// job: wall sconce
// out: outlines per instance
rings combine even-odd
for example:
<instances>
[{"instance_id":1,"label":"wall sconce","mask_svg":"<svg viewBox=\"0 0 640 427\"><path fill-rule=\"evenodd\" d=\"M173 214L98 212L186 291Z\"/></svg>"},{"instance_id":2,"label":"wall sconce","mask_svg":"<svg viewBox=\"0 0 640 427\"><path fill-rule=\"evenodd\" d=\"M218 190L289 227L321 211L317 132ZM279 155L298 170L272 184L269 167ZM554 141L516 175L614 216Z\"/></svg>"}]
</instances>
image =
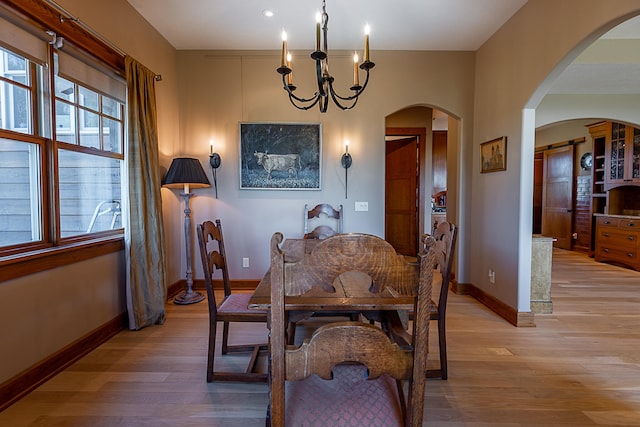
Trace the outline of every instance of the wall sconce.
<instances>
[{"instance_id":1,"label":"wall sconce","mask_svg":"<svg viewBox=\"0 0 640 427\"><path fill-rule=\"evenodd\" d=\"M345 153L342 155L341 160L342 167L345 169L345 198L348 198L348 169L351 167L352 163L352 158L348 151L348 147L349 143L347 140L345 143Z\"/></svg>"},{"instance_id":2,"label":"wall sconce","mask_svg":"<svg viewBox=\"0 0 640 427\"><path fill-rule=\"evenodd\" d=\"M185 199L184 220L184 225L186 253L186 279L187 287L186 291L182 292L175 297L174 303L183 305L195 303L202 301L205 297L202 293L193 291L192 266L191 252L192 248L190 209L189 204L190 199L193 195L190 191L191 188L200 188L209 187L210 184L199 160L195 158L174 158L166 175L163 180L162 186L170 188L182 188L183 192L179 195Z\"/></svg>"},{"instance_id":3,"label":"wall sconce","mask_svg":"<svg viewBox=\"0 0 640 427\"><path fill-rule=\"evenodd\" d=\"M218 198L217 183L217 173L216 175L217 168L219 168L221 164L221 158L219 154L218 153L214 153L213 148L213 144L210 144L210 165L212 169L213 177L213 183L215 191L215 195L216 199Z\"/></svg>"}]
</instances>

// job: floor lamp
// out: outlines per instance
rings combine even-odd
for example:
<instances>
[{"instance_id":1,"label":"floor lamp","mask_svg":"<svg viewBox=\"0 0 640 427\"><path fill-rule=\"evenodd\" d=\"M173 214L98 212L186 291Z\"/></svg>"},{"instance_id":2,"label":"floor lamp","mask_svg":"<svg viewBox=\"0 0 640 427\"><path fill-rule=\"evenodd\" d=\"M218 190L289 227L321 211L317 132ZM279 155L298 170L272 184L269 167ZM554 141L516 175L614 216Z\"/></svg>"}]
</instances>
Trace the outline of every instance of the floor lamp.
<instances>
[{"instance_id":1,"label":"floor lamp","mask_svg":"<svg viewBox=\"0 0 640 427\"><path fill-rule=\"evenodd\" d=\"M179 294L174 299L174 303L183 305L195 303L202 301L205 297L202 293L193 291L192 264L191 254L192 248L192 239L189 200L194 195L190 192L190 188L202 188L211 186L199 160L194 158L181 158L174 158L163 181L163 186L170 188L183 188L183 192L179 195L185 199L184 220L185 243L186 249L186 275L187 289Z\"/></svg>"}]
</instances>

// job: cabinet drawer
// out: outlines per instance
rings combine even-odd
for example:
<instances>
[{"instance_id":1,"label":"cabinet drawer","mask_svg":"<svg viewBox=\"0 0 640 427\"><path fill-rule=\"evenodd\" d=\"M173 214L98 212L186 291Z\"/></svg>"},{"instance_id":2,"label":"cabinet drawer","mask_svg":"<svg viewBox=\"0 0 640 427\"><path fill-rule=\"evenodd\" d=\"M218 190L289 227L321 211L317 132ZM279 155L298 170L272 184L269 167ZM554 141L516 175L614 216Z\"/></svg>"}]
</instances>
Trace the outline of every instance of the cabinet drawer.
<instances>
[{"instance_id":1,"label":"cabinet drawer","mask_svg":"<svg viewBox=\"0 0 640 427\"><path fill-rule=\"evenodd\" d=\"M640 219L621 218L617 218L604 216L598 216L596 222L598 228L617 228L632 231L636 230L640 232Z\"/></svg>"},{"instance_id":2,"label":"cabinet drawer","mask_svg":"<svg viewBox=\"0 0 640 427\"><path fill-rule=\"evenodd\" d=\"M627 249L603 244L597 246L596 253L596 258L604 260L612 260L619 261L625 263L637 264L639 260L638 255L638 249L636 248Z\"/></svg>"},{"instance_id":3,"label":"cabinet drawer","mask_svg":"<svg viewBox=\"0 0 640 427\"><path fill-rule=\"evenodd\" d=\"M606 245L616 247L634 248L638 247L638 243L640 235L640 232L630 231L622 229L599 227L597 236L598 238L598 244Z\"/></svg>"},{"instance_id":4,"label":"cabinet drawer","mask_svg":"<svg viewBox=\"0 0 640 427\"><path fill-rule=\"evenodd\" d=\"M623 229L632 230L636 230L640 231L640 220L630 219L625 219L622 218L618 219L618 227Z\"/></svg>"},{"instance_id":5,"label":"cabinet drawer","mask_svg":"<svg viewBox=\"0 0 640 427\"><path fill-rule=\"evenodd\" d=\"M611 227L618 228L619 224L619 220L618 218L606 217L598 216L597 219L597 226L600 227Z\"/></svg>"}]
</instances>

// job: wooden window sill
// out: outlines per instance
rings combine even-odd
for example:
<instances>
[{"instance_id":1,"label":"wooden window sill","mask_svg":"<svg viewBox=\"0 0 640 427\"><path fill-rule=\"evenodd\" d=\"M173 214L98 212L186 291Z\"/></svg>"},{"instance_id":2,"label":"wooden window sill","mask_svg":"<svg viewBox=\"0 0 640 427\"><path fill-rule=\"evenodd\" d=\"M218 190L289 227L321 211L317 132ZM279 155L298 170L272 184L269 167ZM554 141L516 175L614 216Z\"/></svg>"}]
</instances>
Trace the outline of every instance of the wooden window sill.
<instances>
[{"instance_id":1,"label":"wooden window sill","mask_svg":"<svg viewBox=\"0 0 640 427\"><path fill-rule=\"evenodd\" d=\"M24 276L54 268L75 263L124 249L124 238L120 235L106 237L79 242L1 257L0 258L0 282L2 282Z\"/></svg>"}]
</instances>

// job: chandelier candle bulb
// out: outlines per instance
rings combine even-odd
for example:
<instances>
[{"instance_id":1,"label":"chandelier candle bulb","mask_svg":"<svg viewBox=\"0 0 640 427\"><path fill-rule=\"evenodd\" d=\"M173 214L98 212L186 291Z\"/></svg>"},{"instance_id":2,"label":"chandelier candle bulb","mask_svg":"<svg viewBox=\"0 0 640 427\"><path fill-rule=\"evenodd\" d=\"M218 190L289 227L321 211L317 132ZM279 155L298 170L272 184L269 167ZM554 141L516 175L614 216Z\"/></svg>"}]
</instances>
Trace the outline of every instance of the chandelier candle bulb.
<instances>
[{"instance_id":1,"label":"chandelier candle bulb","mask_svg":"<svg viewBox=\"0 0 640 427\"><path fill-rule=\"evenodd\" d=\"M288 53L287 56L287 66L292 70L292 68L291 63L292 57L290 53ZM292 71L291 71L287 76L287 83L288 85L292 85L293 83L292 75Z\"/></svg>"},{"instance_id":2,"label":"chandelier candle bulb","mask_svg":"<svg viewBox=\"0 0 640 427\"><path fill-rule=\"evenodd\" d=\"M287 43L287 35L285 31L283 29L282 34L282 48L281 63L282 67L286 67L286 63Z\"/></svg>"},{"instance_id":3,"label":"chandelier candle bulb","mask_svg":"<svg viewBox=\"0 0 640 427\"><path fill-rule=\"evenodd\" d=\"M358 59L358 54L354 52L353 61L354 59L354 73L353 80L354 86L359 86L359 78L358 67L358 63L359 57Z\"/></svg>"},{"instance_id":4,"label":"chandelier candle bulb","mask_svg":"<svg viewBox=\"0 0 640 427\"><path fill-rule=\"evenodd\" d=\"M321 16L320 12L317 12L316 17L316 51L320 51L321 47Z\"/></svg>"},{"instance_id":5,"label":"chandelier candle bulb","mask_svg":"<svg viewBox=\"0 0 640 427\"><path fill-rule=\"evenodd\" d=\"M369 25L365 25L365 33L364 52L364 60L365 62L369 61L369 35L370 29Z\"/></svg>"}]
</instances>

